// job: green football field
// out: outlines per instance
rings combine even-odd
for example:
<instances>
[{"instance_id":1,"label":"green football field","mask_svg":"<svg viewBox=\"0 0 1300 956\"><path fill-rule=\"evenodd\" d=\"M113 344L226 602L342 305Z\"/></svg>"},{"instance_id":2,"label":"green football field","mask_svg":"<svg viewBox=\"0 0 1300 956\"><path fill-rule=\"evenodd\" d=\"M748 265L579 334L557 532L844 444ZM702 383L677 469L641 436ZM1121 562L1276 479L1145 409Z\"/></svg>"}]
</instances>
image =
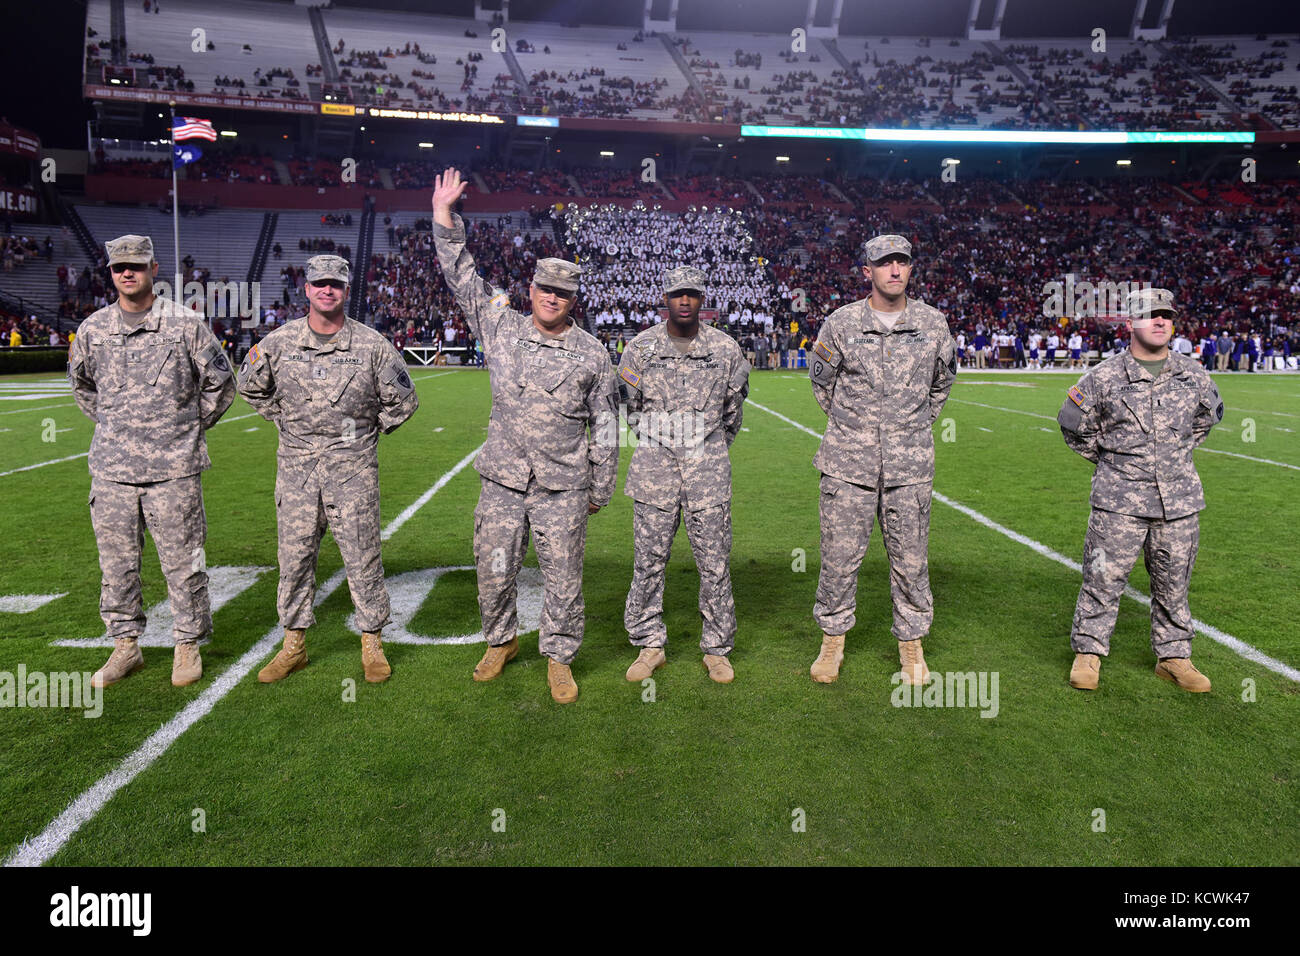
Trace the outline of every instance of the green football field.
<instances>
[{"instance_id":1,"label":"green football field","mask_svg":"<svg viewBox=\"0 0 1300 956\"><path fill-rule=\"evenodd\" d=\"M1215 684L1210 695L1190 695L1154 677L1146 606L1125 597L1097 693L1070 689L1068 635L1078 584L1091 466L1068 450L1053 419L1073 376L962 372L940 420L929 558L936 616L924 649L932 673L997 675L995 706L896 706L887 565L877 528L859 581L858 616L838 683L818 686L807 675L821 638L811 616L818 571L816 440L825 423L803 372L755 373L742 431L734 446L733 577L739 623L733 685L711 684L701 664L694 564L684 532L679 533L665 594L670 659L649 688L623 679L634 654L621 625L632 560L631 501L621 494L588 524L585 643L573 669L582 695L572 707L552 703L534 630L499 680L480 685L469 678L483 644L427 642L479 631L470 542L479 481L468 460L484 439L490 402L487 375L477 370L417 370L421 410L380 446L385 568L401 622L386 633L392 680L366 685L337 547L325 541L318 576L326 596L306 640L312 664L278 685L258 685L255 674L276 647L275 430L239 399L207 439L214 466L205 476L208 566L223 589L201 683L173 689L170 649L146 647L144 670L104 692L101 717L59 707L0 708L0 853L10 862L92 865L603 864L881 864L1294 865L1300 862L1298 571L1300 376L1218 376L1228 412L1196 457L1208 500L1191 592L1192 614L1226 645L1200 632L1192 657ZM101 665L97 554L88 511L86 453L92 429L55 375L0 378L0 588L0 673L93 671ZM167 602L151 541L144 563L146 609ZM1141 562L1129 582L1141 596L1150 592ZM35 607L16 595L59 595ZM394 629L427 643L395 643Z\"/></svg>"}]
</instances>

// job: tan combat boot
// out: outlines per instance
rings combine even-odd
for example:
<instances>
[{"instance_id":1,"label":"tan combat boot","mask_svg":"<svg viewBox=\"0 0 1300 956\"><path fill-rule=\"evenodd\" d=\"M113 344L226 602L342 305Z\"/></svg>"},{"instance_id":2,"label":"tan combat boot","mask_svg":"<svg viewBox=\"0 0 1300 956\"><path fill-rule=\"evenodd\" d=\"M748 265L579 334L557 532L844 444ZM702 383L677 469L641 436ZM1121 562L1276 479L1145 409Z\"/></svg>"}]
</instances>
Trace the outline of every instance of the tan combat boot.
<instances>
[{"instance_id":1,"label":"tan combat boot","mask_svg":"<svg viewBox=\"0 0 1300 956\"><path fill-rule=\"evenodd\" d=\"M570 703L576 700L578 696L578 688L573 679L570 667L548 658L547 677L553 699L558 703L563 704Z\"/></svg>"},{"instance_id":2,"label":"tan combat boot","mask_svg":"<svg viewBox=\"0 0 1300 956\"><path fill-rule=\"evenodd\" d=\"M1070 671L1069 680L1070 685L1078 689L1091 690L1097 689L1099 682L1099 673L1100 659L1097 654L1077 653Z\"/></svg>"},{"instance_id":3,"label":"tan combat boot","mask_svg":"<svg viewBox=\"0 0 1300 956\"><path fill-rule=\"evenodd\" d=\"M1171 682L1182 689L1195 693L1202 693L1211 691L1211 681L1193 665L1188 658L1170 658L1160 660L1156 666L1155 673L1158 677Z\"/></svg>"},{"instance_id":4,"label":"tan combat boot","mask_svg":"<svg viewBox=\"0 0 1300 956\"><path fill-rule=\"evenodd\" d=\"M731 683L734 679L734 670L727 656L717 655L704 655L703 664L710 678L716 683Z\"/></svg>"},{"instance_id":5,"label":"tan combat boot","mask_svg":"<svg viewBox=\"0 0 1300 956\"><path fill-rule=\"evenodd\" d=\"M923 685L929 681L930 675L924 659L921 640L917 639L909 641L899 641L899 650L901 669L904 679L904 683L911 685Z\"/></svg>"},{"instance_id":6,"label":"tan combat boot","mask_svg":"<svg viewBox=\"0 0 1300 956\"><path fill-rule=\"evenodd\" d=\"M117 682L144 666L143 656L138 644L138 638L116 638L114 649L106 663L91 676L91 686L102 688Z\"/></svg>"},{"instance_id":7,"label":"tan combat boot","mask_svg":"<svg viewBox=\"0 0 1300 956\"><path fill-rule=\"evenodd\" d=\"M636 660L627 670L625 676L629 682L639 682L651 676L653 672L664 665L666 661L666 653L662 647L644 647L640 651Z\"/></svg>"},{"instance_id":8,"label":"tan combat boot","mask_svg":"<svg viewBox=\"0 0 1300 956\"><path fill-rule=\"evenodd\" d=\"M258 682L267 683L276 682L305 667L309 662L305 650L304 629L286 629L282 648L271 662L258 672Z\"/></svg>"},{"instance_id":9,"label":"tan combat boot","mask_svg":"<svg viewBox=\"0 0 1300 956\"><path fill-rule=\"evenodd\" d=\"M377 683L386 681L391 674L391 668L386 659L379 632L365 632L362 636L362 661L366 682Z\"/></svg>"},{"instance_id":10,"label":"tan combat boot","mask_svg":"<svg viewBox=\"0 0 1300 956\"><path fill-rule=\"evenodd\" d=\"M489 646L483 657L473 671L473 679L480 682L491 681L500 675L506 663L515 658L518 652L518 637L514 636L507 644L495 646Z\"/></svg>"},{"instance_id":11,"label":"tan combat boot","mask_svg":"<svg viewBox=\"0 0 1300 956\"><path fill-rule=\"evenodd\" d=\"M199 646L196 641L178 641L175 646L173 668L171 680L172 685L178 687L187 686L198 681L202 675L202 661Z\"/></svg>"},{"instance_id":12,"label":"tan combat boot","mask_svg":"<svg viewBox=\"0 0 1300 956\"><path fill-rule=\"evenodd\" d=\"M820 652L810 671L813 681L821 683L831 683L837 680L844 655L845 635L832 636L828 634L824 634Z\"/></svg>"}]
</instances>

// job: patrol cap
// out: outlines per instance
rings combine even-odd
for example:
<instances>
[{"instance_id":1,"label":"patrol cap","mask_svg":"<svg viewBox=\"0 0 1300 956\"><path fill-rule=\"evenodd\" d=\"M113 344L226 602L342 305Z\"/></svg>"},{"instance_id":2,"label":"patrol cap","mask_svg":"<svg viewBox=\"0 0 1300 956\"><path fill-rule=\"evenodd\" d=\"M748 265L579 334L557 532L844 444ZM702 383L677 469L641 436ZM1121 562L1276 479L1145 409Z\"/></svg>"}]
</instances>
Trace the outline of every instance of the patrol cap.
<instances>
[{"instance_id":1,"label":"patrol cap","mask_svg":"<svg viewBox=\"0 0 1300 956\"><path fill-rule=\"evenodd\" d=\"M306 281L313 283L326 280L334 280L342 282L346 285L350 283L350 267L347 261L340 256L329 254L312 256L306 263Z\"/></svg>"},{"instance_id":2,"label":"patrol cap","mask_svg":"<svg viewBox=\"0 0 1300 956\"><path fill-rule=\"evenodd\" d=\"M893 254L901 254L907 256L910 262L912 255L912 245L907 239L899 235L886 234L877 236L863 243L864 258L867 262L876 263Z\"/></svg>"},{"instance_id":3,"label":"patrol cap","mask_svg":"<svg viewBox=\"0 0 1300 956\"><path fill-rule=\"evenodd\" d=\"M576 292L579 286L578 278L583 272L582 268L574 262L554 257L549 257L538 260L532 282L537 285L543 285Z\"/></svg>"},{"instance_id":4,"label":"patrol cap","mask_svg":"<svg viewBox=\"0 0 1300 956\"><path fill-rule=\"evenodd\" d=\"M707 274L699 268L687 266L682 266L665 270L664 281L664 294L669 295L680 290L695 290L703 294L706 289L708 278Z\"/></svg>"},{"instance_id":5,"label":"patrol cap","mask_svg":"<svg viewBox=\"0 0 1300 956\"><path fill-rule=\"evenodd\" d=\"M108 256L108 265L120 263L141 264L148 264L154 261L153 243L150 237L128 234L106 242L105 246Z\"/></svg>"},{"instance_id":6,"label":"patrol cap","mask_svg":"<svg viewBox=\"0 0 1300 956\"><path fill-rule=\"evenodd\" d=\"M1165 289L1151 288L1141 288L1131 291L1126 300L1126 312L1130 318L1146 318L1157 312L1167 312L1177 315L1179 311L1174 307L1173 295L1171 291Z\"/></svg>"}]
</instances>

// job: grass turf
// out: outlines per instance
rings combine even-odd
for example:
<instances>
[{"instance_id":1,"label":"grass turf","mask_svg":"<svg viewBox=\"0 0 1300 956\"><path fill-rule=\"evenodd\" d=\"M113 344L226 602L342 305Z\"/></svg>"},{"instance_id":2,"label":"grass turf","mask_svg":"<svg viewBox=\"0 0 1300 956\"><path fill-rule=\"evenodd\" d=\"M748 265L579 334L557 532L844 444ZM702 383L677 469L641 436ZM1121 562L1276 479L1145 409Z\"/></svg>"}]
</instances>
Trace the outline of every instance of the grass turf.
<instances>
[{"instance_id":1,"label":"grass turf","mask_svg":"<svg viewBox=\"0 0 1300 956\"><path fill-rule=\"evenodd\" d=\"M751 404L734 448L733 575L739 624L734 685L712 685L700 664L694 566L684 532L678 534L666 590L669 664L655 675L654 698L622 676L634 656L621 625L631 568L631 501L621 494L589 523L585 585L588 636L574 669L582 698L569 708L551 702L533 632L499 681L477 685L468 677L483 645L388 645L394 678L376 687L361 682L359 639L344 626L352 605L345 586L325 601L307 638L312 665L283 683L264 687L248 676L77 832L52 862L83 865L456 863L783 864L1295 864L1298 860L1296 684L1199 635L1193 657L1215 683L1212 695L1188 695L1153 677L1146 608L1125 599L1098 693L1084 695L1066 684L1077 574L935 501L929 555L937 616L925 650L932 671L997 671L1000 695L995 719L968 708L901 708L891 705L897 648L889 632L888 571L877 528L860 579L858 615L839 683L815 686L806 675L820 639L811 615L818 563L816 439ZM102 718L59 709L0 709L0 847L34 835L275 626L274 570L217 612L203 682L182 690L169 686L170 652L146 648L146 669L106 692ZM1054 375L993 376L964 370L937 427L937 491L1077 561L1087 520L1088 464L1067 450L1052 419L1072 378ZM1192 592L1192 614L1295 667L1297 551L1288 542L1299 511L1293 470L1205 451L1196 454L1208 501ZM0 614L0 670L95 670L105 649L49 647L51 639L98 636L97 567L84 458L0 477L7 506L0 515L0 594L69 592L31 614ZM239 400L208 439L215 467L205 475L209 565L275 565L274 429ZM423 407L406 426L380 441L383 519L390 522L484 439L489 403L486 375L473 371L415 373ZM1218 376L1228 413L1206 447L1300 466L1295 434L1300 383L1290 376ZM466 467L383 545L386 574L469 564L478 475ZM70 405L0 415L0 473L86 450L92 426ZM430 637L478 630L472 572L451 572L440 581L409 626ZM754 374L751 399L819 432L825 423L802 373ZM146 608L166 599L150 542L144 568ZM321 550L320 581L341 567L332 540ZM197 808L205 810L206 833L190 827ZM1094 831L1095 809L1105 810L1106 831ZM1148 591L1140 562L1130 583Z\"/></svg>"}]
</instances>

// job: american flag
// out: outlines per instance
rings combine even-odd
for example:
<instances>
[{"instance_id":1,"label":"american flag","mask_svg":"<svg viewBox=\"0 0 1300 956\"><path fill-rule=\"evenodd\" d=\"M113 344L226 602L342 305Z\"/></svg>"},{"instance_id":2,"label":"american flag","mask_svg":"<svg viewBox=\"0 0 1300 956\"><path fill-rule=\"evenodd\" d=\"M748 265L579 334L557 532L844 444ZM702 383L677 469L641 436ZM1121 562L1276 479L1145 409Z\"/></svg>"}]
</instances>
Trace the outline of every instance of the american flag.
<instances>
[{"instance_id":1,"label":"american flag","mask_svg":"<svg viewBox=\"0 0 1300 956\"><path fill-rule=\"evenodd\" d=\"M218 137L211 121L192 117L173 117L173 141L177 142L188 139L203 139L216 142Z\"/></svg>"}]
</instances>

